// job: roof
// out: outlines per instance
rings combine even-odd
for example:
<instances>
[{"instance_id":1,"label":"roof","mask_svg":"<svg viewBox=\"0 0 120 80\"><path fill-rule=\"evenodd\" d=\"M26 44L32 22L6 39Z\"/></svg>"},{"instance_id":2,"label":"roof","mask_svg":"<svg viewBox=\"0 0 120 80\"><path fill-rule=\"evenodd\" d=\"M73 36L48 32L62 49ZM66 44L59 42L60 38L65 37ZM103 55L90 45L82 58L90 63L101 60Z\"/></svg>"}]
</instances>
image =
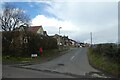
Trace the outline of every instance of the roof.
<instances>
[{"instance_id":1,"label":"roof","mask_svg":"<svg viewBox=\"0 0 120 80\"><path fill-rule=\"evenodd\" d=\"M34 32L34 33L38 31L40 27L43 27L41 26L32 26L28 28L27 31Z\"/></svg>"}]
</instances>

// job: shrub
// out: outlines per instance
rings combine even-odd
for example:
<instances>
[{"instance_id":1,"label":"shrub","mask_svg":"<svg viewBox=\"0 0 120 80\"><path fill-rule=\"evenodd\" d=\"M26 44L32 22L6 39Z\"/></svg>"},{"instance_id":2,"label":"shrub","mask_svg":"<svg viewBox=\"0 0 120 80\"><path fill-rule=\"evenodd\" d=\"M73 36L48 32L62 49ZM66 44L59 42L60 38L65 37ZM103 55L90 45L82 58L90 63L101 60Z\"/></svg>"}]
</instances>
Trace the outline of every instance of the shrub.
<instances>
[{"instance_id":1,"label":"shrub","mask_svg":"<svg viewBox=\"0 0 120 80\"><path fill-rule=\"evenodd\" d=\"M58 48L57 45L57 40L48 36L43 36L38 34L27 32L21 31L23 32L16 31L13 31L9 32L3 32L2 35L2 50L3 56L9 55L10 56L15 56L20 57L20 56L24 57L28 57L32 54L30 53L38 53L40 47L44 48L43 49L43 50L54 49ZM27 39L27 42L23 41L26 39Z\"/></svg>"},{"instance_id":2,"label":"shrub","mask_svg":"<svg viewBox=\"0 0 120 80\"><path fill-rule=\"evenodd\" d=\"M94 45L97 47L92 48L92 51L97 54L102 55L104 57L110 58L108 59L115 62L119 62L118 58L119 60L120 56L120 53L119 55L120 48L118 48L117 44L109 43L105 43L107 44L98 44Z\"/></svg>"}]
</instances>

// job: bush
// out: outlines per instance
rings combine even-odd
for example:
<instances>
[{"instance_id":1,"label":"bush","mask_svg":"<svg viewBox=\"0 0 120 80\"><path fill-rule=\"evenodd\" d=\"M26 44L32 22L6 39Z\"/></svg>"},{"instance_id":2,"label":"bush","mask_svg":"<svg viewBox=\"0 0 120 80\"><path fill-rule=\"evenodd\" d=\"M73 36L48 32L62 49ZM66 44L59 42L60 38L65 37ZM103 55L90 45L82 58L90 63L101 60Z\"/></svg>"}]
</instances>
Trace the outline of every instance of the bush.
<instances>
[{"instance_id":1,"label":"bush","mask_svg":"<svg viewBox=\"0 0 120 80\"><path fill-rule=\"evenodd\" d=\"M97 44L89 48L89 51L88 56L90 64L96 68L104 71L114 75L116 76L120 75L120 72L119 74L120 70L120 59L119 61L120 57L120 53L119 55L120 51L120 45L114 44L110 43L112 44L105 43L107 44Z\"/></svg>"},{"instance_id":2,"label":"bush","mask_svg":"<svg viewBox=\"0 0 120 80\"><path fill-rule=\"evenodd\" d=\"M38 34L27 32L21 31L23 32L16 31L12 31L10 32L3 32L2 35L2 50L3 56L10 55L8 56L23 57L30 57L31 55L31 53L36 52L38 53L40 47L42 47L44 51L45 50L52 49L56 49L58 48L57 44L57 40L48 36L43 36ZM26 38L26 43L25 41Z\"/></svg>"},{"instance_id":3,"label":"bush","mask_svg":"<svg viewBox=\"0 0 120 80\"><path fill-rule=\"evenodd\" d=\"M92 48L93 53L96 53L103 56L104 57L108 58L112 61L120 63L118 59L120 58L120 53L119 55L120 48L118 48L117 44L109 43L105 43L107 44L97 44L93 46L96 46Z\"/></svg>"}]
</instances>

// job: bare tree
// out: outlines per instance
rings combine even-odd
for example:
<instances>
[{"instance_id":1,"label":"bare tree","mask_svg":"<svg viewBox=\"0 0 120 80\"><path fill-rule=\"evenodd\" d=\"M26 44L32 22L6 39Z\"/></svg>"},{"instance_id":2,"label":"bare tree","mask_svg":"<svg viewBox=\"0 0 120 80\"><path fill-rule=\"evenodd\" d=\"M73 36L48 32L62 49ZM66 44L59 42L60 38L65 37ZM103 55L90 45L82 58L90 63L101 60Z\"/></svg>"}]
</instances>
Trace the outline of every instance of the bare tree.
<instances>
[{"instance_id":1,"label":"bare tree","mask_svg":"<svg viewBox=\"0 0 120 80\"><path fill-rule=\"evenodd\" d=\"M26 15L24 10L20 9L13 5L8 3L6 3L4 4L2 10L3 8L3 11L0 15L0 25L3 31L10 31L15 30L15 29L20 27L21 26L28 26L30 20L28 16Z\"/></svg>"}]
</instances>

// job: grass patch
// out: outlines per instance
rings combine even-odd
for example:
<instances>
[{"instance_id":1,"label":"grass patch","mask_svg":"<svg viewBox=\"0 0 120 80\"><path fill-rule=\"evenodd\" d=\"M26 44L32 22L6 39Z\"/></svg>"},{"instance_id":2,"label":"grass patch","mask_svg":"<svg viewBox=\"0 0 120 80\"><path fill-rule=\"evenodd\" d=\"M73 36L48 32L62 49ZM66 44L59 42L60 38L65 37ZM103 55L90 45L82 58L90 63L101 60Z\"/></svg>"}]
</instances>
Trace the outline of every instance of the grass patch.
<instances>
[{"instance_id":1,"label":"grass patch","mask_svg":"<svg viewBox=\"0 0 120 80\"><path fill-rule=\"evenodd\" d=\"M120 64L118 64L114 62L113 62L109 59L108 58L97 53L94 53L92 50L92 49L87 50L89 51L88 54L89 61L91 65L97 68L102 69L102 70L110 73L114 75L117 75L117 77L120 71L118 68L120 65Z\"/></svg>"},{"instance_id":2,"label":"grass patch","mask_svg":"<svg viewBox=\"0 0 120 80\"><path fill-rule=\"evenodd\" d=\"M57 49L53 49L51 50L43 50L43 56L40 55L40 53L38 53L38 57L35 59L36 58L26 57L20 57L6 56L2 56L2 60L5 61L35 61L36 59L40 61L42 61L44 59L52 59L62 54L59 52L63 52L69 49L63 49L59 50Z\"/></svg>"},{"instance_id":3,"label":"grass patch","mask_svg":"<svg viewBox=\"0 0 120 80\"><path fill-rule=\"evenodd\" d=\"M31 61L33 59L30 57L17 57L7 56L3 56L2 59L4 61Z\"/></svg>"}]
</instances>

